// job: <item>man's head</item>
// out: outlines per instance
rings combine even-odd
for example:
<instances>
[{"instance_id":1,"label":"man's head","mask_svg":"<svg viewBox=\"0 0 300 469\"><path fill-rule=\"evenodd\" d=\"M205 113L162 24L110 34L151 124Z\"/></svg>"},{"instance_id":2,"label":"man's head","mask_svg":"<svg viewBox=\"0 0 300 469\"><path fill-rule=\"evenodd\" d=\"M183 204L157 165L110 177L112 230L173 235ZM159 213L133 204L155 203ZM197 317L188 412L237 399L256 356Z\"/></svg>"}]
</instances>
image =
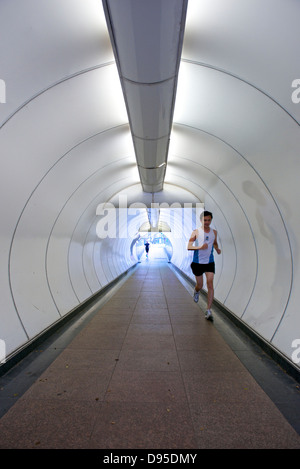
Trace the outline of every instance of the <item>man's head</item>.
<instances>
[{"instance_id":1,"label":"man's head","mask_svg":"<svg viewBox=\"0 0 300 469\"><path fill-rule=\"evenodd\" d=\"M200 216L200 220L201 220L203 226L205 227L209 227L211 223L213 216L211 212L207 211L203 211Z\"/></svg>"}]
</instances>

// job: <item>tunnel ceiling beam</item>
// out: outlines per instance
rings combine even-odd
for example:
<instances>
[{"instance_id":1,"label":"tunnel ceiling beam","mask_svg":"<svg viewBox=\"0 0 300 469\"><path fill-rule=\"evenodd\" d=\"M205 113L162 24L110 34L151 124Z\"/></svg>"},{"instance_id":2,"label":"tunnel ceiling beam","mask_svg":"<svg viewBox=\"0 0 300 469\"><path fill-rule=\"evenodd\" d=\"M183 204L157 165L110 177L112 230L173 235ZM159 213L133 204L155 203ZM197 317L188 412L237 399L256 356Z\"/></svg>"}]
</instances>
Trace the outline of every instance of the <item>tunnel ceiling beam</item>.
<instances>
[{"instance_id":1,"label":"tunnel ceiling beam","mask_svg":"<svg viewBox=\"0 0 300 469\"><path fill-rule=\"evenodd\" d=\"M162 190L165 176L175 100L179 67L181 55L188 0L110 0L103 0L103 4L109 33L117 65L126 104L140 178L144 192L157 192Z\"/></svg>"}]
</instances>

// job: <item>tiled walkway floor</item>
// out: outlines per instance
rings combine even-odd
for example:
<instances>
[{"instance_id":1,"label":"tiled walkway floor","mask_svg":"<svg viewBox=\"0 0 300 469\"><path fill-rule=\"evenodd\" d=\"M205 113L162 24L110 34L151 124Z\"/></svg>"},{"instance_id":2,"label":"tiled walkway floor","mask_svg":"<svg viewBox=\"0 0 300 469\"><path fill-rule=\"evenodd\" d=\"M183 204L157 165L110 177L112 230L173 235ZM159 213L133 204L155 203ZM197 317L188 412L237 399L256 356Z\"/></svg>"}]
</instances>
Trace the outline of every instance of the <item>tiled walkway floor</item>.
<instances>
[{"instance_id":1,"label":"tiled walkway floor","mask_svg":"<svg viewBox=\"0 0 300 469\"><path fill-rule=\"evenodd\" d=\"M147 261L139 265L128 279L65 347L61 346L61 352L3 416L0 421L0 448L76 448L135 449L260 448L300 448L300 438L268 396L257 383L228 344L223 339L215 324L205 320L203 311L194 303L190 293L179 280L167 263ZM60 347L58 340L56 349Z\"/></svg>"}]
</instances>

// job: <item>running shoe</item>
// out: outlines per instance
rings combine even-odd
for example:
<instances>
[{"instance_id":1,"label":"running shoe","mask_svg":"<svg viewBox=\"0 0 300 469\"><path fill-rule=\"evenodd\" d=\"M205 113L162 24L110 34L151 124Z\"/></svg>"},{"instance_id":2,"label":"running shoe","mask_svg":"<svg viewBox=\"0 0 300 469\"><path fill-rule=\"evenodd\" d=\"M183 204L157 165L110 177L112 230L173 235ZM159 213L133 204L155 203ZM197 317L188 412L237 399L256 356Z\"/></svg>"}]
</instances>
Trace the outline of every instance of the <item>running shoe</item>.
<instances>
[{"instance_id":1,"label":"running shoe","mask_svg":"<svg viewBox=\"0 0 300 469\"><path fill-rule=\"evenodd\" d=\"M206 319L212 321L213 321L213 316L211 310L207 310L205 316Z\"/></svg>"},{"instance_id":2,"label":"running shoe","mask_svg":"<svg viewBox=\"0 0 300 469\"><path fill-rule=\"evenodd\" d=\"M194 301L197 303L199 299L199 291L198 293L195 289L194 292Z\"/></svg>"}]
</instances>

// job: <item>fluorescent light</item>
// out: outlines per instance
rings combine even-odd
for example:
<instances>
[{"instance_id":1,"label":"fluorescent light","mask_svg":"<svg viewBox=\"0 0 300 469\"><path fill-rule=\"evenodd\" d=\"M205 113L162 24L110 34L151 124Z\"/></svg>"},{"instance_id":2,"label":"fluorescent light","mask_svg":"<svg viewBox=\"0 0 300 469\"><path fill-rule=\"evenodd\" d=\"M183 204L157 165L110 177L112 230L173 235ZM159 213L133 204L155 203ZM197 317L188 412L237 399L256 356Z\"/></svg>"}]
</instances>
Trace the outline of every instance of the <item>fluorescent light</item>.
<instances>
[{"instance_id":1,"label":"fluorescent light","mask_svg":"<svg viewBox=\"0 0 300 469\"><path fill-rule=\"evenodd\" d=\"M164 181L177 85L177 80L182 47L187 5L187 0L102 0L109 32L117 64L126 104L141 182L144 192L154 192L162 190Z\"/></svg>"}]
</instances>

